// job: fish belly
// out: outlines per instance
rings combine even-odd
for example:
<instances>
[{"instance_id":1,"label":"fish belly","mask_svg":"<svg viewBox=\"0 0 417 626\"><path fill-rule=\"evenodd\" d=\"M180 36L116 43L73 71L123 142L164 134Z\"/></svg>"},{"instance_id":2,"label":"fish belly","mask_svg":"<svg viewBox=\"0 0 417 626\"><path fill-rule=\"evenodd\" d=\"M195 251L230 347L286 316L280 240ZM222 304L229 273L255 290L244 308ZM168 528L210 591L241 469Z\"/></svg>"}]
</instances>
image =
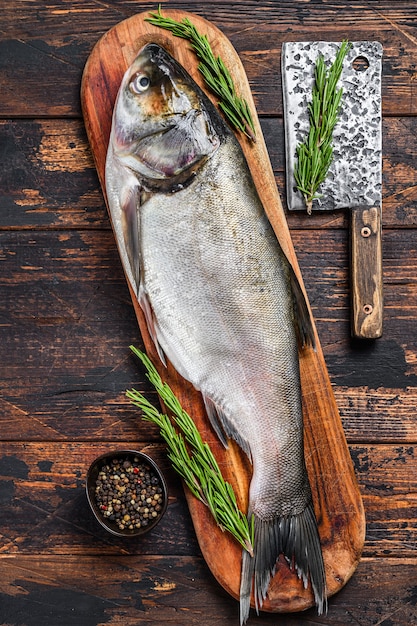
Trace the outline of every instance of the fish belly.
<instances>
[{"instance_id":1,"label":"fish belly","mask_svg":"<svg viewBox=\"0 0 417 626\"><path fill-rule=\"evenodd\" d=\"M295 529L299 523L315 540L313 559L317 560L317 597L323 606L323 568L303 450L303 428L297 340L294 325L294 309L289 279L289 267L255 190L246 162L234 143L226 142L200 170L192 184L173 195L155 194L142 205L140 219L142 266L141 278L144 291L153 311L158 342L177 371L215 405L223 429L227 436L234 438L251 459L253 468L249 497L249 515L255 515L255 560L244 551L241 588L241 622L245 622L248 616L251 587L254 578L256 605L261 607L279 553L284 553L290 561L298 550L302 555L309 554ZM309 572L315 572L316 565L303 562L298 571L306 579ZM297 536L297 546L292 544L292 536ZM304 521L305 510L309 519Z\"/></svg>"},{"instance_id":2,"label":"fish belly","mask_svg":"<svg viewBox=\"0 0 417 626\"><path fill-rule=\"evenodd\" d=\"M297 504L296 497L304 480L301 406L297 348L293 319L293 309L287 274L287 265L246 170L236 154L226 145L198 174L196 181L184 190L171 195L155 195L141 207L141 244L143 268L143 285L155 316L159 343L176 369L220 409L226 432L237 440L253 459L254 472L251 488L260 515L266 517L305 505L305 497ZM273 488L269 485L271 475L275 478Z\"/></svg>"}]
</instances>

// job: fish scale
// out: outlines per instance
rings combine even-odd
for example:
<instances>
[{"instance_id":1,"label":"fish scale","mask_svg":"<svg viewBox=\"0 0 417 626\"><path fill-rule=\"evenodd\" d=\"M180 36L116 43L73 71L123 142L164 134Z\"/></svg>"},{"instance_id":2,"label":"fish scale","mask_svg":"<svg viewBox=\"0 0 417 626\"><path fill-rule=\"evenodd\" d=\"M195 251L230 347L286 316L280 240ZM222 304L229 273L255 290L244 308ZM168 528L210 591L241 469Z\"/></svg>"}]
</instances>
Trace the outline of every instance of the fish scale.
<instances>
[{"instance_id":1,"label":"fish scale","mask_svg":"<svg viewBox=\"0 0 417 626\"><path fill-rule=\"evenodd\" d=\"M257 609L261 607L281 552L306 584L310 579L319 613L326 607L324 568L303 451L303 431L298 350L301 342L314 342L305 299L291 266L282 251L264 211L239 144L208 99L178 63L157 44L145 46L124 76L116 102L106 168L106 189L123 266L145 314L150 334L163 360L167 357L179 373L202 393L211 422L222 442L233 437L253 462L253 473L250 486L248 517L254 516L254 558L243 550L241 582L241 623L248 619L252 589ZM196 114L178 110L178 91L188 90L180 102L197 107ZM149 87L138 94L137 77L149 77ZM177 145L178 140L191 151L189 159ZM159 117L154 115L156 100L160 98ZM184 124L185 117L198 123Z\"/></svg>"}]
</instances>

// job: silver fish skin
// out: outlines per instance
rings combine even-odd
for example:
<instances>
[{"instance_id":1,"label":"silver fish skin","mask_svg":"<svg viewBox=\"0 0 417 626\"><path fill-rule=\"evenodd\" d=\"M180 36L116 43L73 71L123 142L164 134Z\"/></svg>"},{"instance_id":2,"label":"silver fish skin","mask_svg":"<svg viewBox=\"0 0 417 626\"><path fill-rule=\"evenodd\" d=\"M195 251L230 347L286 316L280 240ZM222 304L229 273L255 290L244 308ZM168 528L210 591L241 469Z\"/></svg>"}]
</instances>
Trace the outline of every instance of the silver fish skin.
<instances>
[{"instance_id":1,"label":"silver fish skin","mask_svg":"<svg viewBox=\"0 0 417 626\"><path fill-rule=\"evenodd\" d=\"M106 167L106 189L112 221L124 269L146 317L149 332L164 363L166 355L178 372L202 393L211 423L224 444L232 437L252 461L253 473L250 485L248 515L255 523L254 557L243 551L240 594L241 624L247 621L252 590L257 611L262 607L279 555L283 554L307 587L310 580L319 614L327 608L324 565L303 452L303 426L298 349L314 342L312 326L302 290L265 214L240 145L205 94L172 56L157 44L148 44L139 54L123 78L115 106Z\"/></svg>"}]
</instances>

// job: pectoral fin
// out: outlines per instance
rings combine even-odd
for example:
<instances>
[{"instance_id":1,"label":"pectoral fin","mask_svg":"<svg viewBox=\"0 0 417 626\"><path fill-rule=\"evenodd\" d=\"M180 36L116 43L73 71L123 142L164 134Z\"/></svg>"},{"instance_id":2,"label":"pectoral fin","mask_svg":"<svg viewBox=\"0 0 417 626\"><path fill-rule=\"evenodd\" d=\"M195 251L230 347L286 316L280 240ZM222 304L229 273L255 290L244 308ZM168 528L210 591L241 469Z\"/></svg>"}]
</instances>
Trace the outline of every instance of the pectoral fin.
<instances>
[{"instance_id":1,"label":"pectoral fin","mask_svg":"<svg viewBox=\"0 0 417 626\"><path fill-rule=\"evenodd\" d=\"M158 329L148 297L142 283L140 237L140 207L146 200L146 194L135 174L109 149L106 165L106 188L111 216L121 259L128 280L132 287L144 314L150 336L154 343L162 363L166 366L166 359L158 340Z\"/></svg>"},{"instance_id":2,"label":"pectoral fin","mask_svg":"<svg viewBox=\"0 0 417 626\"><path fill-rule=\"evenodd\" d=\"M114 154L113 150L110 148L107 155L106 166L106 190L110 214L122 264L127 278L136 295L138 294L140 279L140 230L139 215L141 188L140 184L133 172L126 167Z\"/></svg>"},{"instance_id":3,"label":"pectoral fin","mask_svg":"<svg viewBox=\"0 0 417 626\"><path fill-rule=\"evenodd\" d=\"M158 331L152 308L142 282L140 240L140 215L139 210L141 202L141 189L138 183L122 189L123 196L120 203L121 209L121 218L124 244L130 268L133 278L136 296L144 314L149 334L155 345L157 351L162 363L166 366L166 361L164 353L158 341Z\"/></svg>"}]
</instances>

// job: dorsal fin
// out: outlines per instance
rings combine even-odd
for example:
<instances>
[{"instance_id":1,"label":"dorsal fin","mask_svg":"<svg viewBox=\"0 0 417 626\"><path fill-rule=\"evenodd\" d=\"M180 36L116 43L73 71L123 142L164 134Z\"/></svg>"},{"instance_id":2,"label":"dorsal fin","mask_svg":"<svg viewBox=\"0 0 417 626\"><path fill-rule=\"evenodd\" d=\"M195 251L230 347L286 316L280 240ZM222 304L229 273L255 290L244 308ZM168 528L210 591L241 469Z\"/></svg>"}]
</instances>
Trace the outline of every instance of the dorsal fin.
<instances>
[{"instance_id":1,"label":"dorsal fin","mask_svg":"<svg viewBox=\"0 0 417 626\"><path fill-rule=\"evenodd\" d=\"M315 338L313 325L311 316L305 296L298 279L290 263L288 262L290 282L293 296L294 322L299 349L303 349L307 347L311 347L315 350Z\"/></svg>"},{"instance_id":2,"label":"dorsal fin","mask_svg":"<svg viewBox=\"0 0 417 626\"><path fill-rule=\"evenodd\" d=\"M120 199L122 228L124 239L124 243L131 270L133 275L135 292L138 293L140 278L140 259L139 236L139 218L140 188L138 184L131 186L123 186L121 190L122 197Z\"/></svg>"}]
</instances>

